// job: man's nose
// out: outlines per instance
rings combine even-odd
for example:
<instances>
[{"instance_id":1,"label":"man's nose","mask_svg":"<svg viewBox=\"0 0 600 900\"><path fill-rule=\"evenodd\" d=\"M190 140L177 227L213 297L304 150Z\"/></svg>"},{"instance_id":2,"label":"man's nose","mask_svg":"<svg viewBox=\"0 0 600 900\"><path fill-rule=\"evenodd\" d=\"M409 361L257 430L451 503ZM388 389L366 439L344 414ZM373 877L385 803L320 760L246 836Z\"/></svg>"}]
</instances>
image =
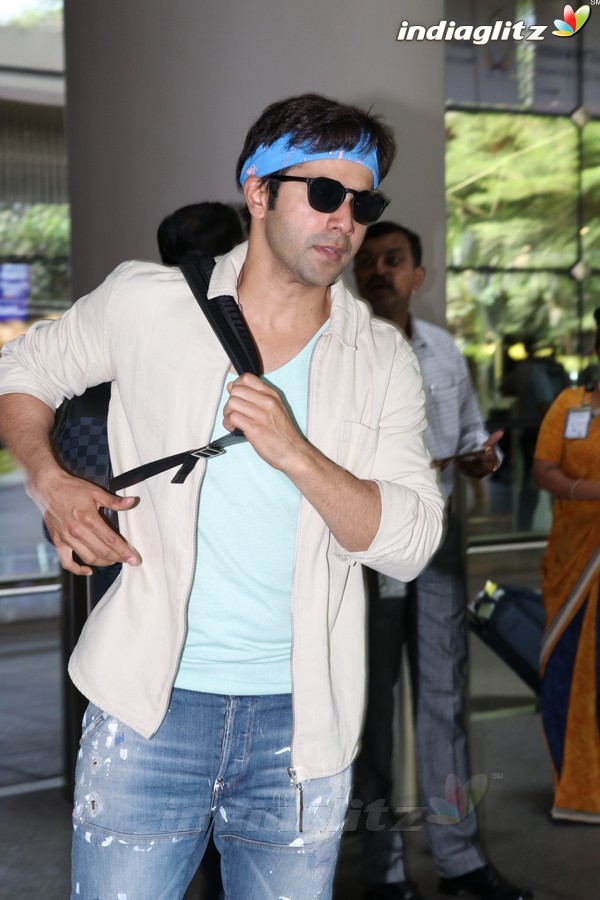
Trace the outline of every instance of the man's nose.
<instances>
[{"instance_id":1,"label":"man's nose","mask_svg":"<svg viewBox=\"0 0 600 900\"><path fill-rule=\"evenodd\" d=\"M342 204L338 209L331 213L329 217L330 227L340 231L345 234L352 234L355 227L355 223L352 214L352 200L353 198L351 194L347 194Z\"/></svg>"}]
</instances>

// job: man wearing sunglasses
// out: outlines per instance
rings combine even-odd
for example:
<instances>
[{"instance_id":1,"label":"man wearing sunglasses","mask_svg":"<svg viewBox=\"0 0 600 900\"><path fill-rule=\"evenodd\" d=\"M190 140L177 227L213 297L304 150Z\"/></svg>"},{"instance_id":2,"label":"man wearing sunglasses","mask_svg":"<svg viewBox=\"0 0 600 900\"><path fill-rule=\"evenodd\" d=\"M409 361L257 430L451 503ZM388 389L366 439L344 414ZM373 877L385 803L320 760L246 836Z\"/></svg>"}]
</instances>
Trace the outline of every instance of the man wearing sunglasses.
<instances>
[{"instance_id":1,"label":"man wearing sunglasses","mask_svg":"<svg viewBox=\"0 0 600 900\"><path fill-rule=\"evenodd\" d=\"M56 322L42 324L5 349L0 365L3 435L29 473L30 492L41 507L65 569L88 574L91 566L123 561L122 575L91 614L70 662L70 675L90 701L81 742L74 809L73 900L182 898L212 834L221 853L225 896L234 900L331 898L333 877L363 716L365 687L365 596L361 563L408 581L423 569L440 539L444 507L424 442L424 400L415 356L397 329L372 319L366 306L349 295L339 277L387 201L376 191L396 152L391 132L371 114L310 93L271 104L250 129L236 171L251 219L249 241L218 260L210 285L210 296L231 295L238 301L259 352L265 376L237 375L178 271L137 262L125 264ZM151 459L207 443L222 430L242 429L248 441L197 465L184 484L172 484L167 471L116 497L69 476L56 465L49 449L52 409L63 396L101 381L114 381L108 425L113 466L117 474ZM96 513L100 506L119 510L121 537L112 532Z\"/></svg>"}]
</instances>

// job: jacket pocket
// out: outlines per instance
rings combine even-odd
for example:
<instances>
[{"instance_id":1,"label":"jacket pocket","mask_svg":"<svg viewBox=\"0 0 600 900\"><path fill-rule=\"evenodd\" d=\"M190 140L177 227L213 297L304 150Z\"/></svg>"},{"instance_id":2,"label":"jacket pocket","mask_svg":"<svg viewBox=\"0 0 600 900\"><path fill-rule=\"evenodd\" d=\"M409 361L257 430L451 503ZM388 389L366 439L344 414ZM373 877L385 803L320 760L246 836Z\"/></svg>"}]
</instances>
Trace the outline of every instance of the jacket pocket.
<instances>
[{"instance_id":1,"label":"jacket pocket","mask_svg":"<svg viewBox=\"0 0 600 900\"><path fill-rule=\"evenodd\" d=\"M379 429L370 427L359 422L345 421L343 427L340 442L340 464L357 477L364 478L370 477L375 459L379 437Z\"/></svg>"}]
</instances>

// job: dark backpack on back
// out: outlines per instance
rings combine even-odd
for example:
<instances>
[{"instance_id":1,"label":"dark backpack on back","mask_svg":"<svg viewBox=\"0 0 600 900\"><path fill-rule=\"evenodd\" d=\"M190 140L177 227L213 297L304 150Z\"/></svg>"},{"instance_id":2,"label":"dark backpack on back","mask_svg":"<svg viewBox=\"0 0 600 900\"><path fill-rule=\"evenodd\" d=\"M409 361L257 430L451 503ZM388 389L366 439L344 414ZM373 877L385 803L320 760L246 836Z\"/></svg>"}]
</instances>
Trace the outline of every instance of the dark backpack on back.
<instances>
[{"instance_id":1,"label":"dark backpack on back","mask_svg":"<svg viewBox=\"0 0 600 900\"><path fill-rule=\"evenodd\" d=\"M66 469L72 474L93 482L108 490L112 473L108 443L107 420L111 389L111 383L104 383L88 389L83 394L64 401L57 410L53 435L53 442L59 459Z\"/></svg>"}]
</instances>

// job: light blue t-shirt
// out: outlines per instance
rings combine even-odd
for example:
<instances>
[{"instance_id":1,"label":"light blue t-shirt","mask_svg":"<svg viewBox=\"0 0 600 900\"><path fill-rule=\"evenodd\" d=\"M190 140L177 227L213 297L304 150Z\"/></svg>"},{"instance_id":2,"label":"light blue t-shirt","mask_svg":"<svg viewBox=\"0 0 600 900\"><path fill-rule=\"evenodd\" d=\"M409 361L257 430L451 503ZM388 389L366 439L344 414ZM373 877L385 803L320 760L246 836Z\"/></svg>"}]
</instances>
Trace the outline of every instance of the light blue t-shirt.
<instances>
[{"instance_id":1,"label":"light blue t-shirt","mask_svg":"<svg viewBox=\"0 0 600 900\"><path fill-rule=\"evenodd\" d=\"M179 688L229 695L275 694L291 692L291 596L300 492L284 474L263 461L247 442L232 447L222 456L209 461L201 489L196 568L189 606L187 638L175 686ZM283 366L263 377L265 382L278 390L301 432L306 433L309 365L314 344L326 327L327 322L299 354ZM229 396L225 386L212 438L222 434L222 410ZM226 384L238 377L229 373Z\"/></svg>"}]
</instances>

